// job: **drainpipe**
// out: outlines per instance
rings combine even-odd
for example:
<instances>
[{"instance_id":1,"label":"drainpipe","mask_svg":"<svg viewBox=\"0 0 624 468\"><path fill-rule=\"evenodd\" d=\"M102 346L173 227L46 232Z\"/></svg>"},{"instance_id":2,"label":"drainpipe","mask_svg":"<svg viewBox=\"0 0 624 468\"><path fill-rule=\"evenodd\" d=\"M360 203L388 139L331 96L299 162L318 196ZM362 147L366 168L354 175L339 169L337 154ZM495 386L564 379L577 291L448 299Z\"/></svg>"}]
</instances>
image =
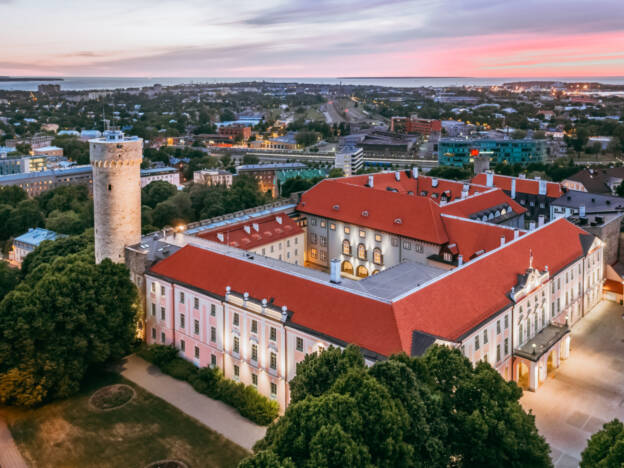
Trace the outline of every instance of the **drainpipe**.
<instances>
[{"instance_id":1,"label":"drainpipe","mask_svg":"<svg viewBox=\"0 0 624 468\"><path fill-rule=\"evenodd\" d=\"M174 348L176 346L176 342L175 338L176 334L175 329L175 285L176 284L172 283L172 297L171 301L172 307L171 319L172 339L172 344Z\"/></svg>"}]
</instances>

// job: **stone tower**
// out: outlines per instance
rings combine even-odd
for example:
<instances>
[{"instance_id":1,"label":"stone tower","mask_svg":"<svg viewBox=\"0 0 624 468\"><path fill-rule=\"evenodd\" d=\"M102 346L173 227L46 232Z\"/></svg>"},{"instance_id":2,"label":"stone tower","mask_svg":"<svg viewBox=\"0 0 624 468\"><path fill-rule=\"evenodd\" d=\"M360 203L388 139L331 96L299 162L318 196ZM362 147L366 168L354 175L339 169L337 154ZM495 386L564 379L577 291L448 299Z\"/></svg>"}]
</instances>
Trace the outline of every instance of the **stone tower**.
<instances>
[{"instance_id":1,"label":"stone tower","mask_svg":"<svg viewBox=\"0 0 624 468\"><path fill-rule=\"evenodd\" d=\"M90 152L90 159L93 171L94 222L95 234L95 263L99 263L107 257L115 263L123 263L125 246L138 243L141 238L141 200L140 167L142 159L143 140L137 137L125 137L123 133L117 130L106 130L102 138L89 140Z\"/></svg>"}]
</instances>

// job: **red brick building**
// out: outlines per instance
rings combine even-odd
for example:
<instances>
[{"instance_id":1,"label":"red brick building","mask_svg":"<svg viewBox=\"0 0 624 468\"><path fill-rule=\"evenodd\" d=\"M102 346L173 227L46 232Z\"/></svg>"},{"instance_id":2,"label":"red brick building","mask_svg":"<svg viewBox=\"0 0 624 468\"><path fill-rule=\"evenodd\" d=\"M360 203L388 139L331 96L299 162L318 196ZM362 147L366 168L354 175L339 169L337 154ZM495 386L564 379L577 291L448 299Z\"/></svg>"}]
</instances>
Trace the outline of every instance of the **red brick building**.
<instances>
[{"instance_id":1,"label":"red brick building","mask_svg":"<svg viewBox=\"0 0 624 468\"><path fill-rule=\"evenodd\" d=\"M418 118L417 116L408 117L392 117L391 122L390 131L400 133L418 133L422 135L430 135L431 133L440 132L442 128L440 120Z\"/></svg>"},{"instance_id":2,"label":"red brick building","mask_svg":"<svg viewBox=\"0 0 624 468\"><path fill-rule=\"evenodd\" d=\"M232 137L233 140L237 140L246 141L251 137L251 127L245 126L241 124L234 124L232 125L219 127L218 131L219 135Z\"/></svg>"}]
</instances>

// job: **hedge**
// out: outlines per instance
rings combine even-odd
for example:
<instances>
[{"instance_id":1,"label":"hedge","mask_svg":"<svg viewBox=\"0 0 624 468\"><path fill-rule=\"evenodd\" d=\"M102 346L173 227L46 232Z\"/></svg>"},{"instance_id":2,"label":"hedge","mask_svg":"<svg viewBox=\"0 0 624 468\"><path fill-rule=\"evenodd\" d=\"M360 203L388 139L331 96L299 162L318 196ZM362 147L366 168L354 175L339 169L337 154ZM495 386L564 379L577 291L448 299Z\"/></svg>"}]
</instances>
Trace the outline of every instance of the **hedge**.
<instances>
[{"instance_id":1,"label":"hedge","mask_svg":"<svg viewBox=\"0 0 624 468\"><path fill-rule=\"evenodd\" d=\"M255 388L225 378L219 369L210 367L198 368L192 363L178 356L178 350L174 347L154 344L141 347L137 352L139 356L159 367L163 372L177 379L189 382L197 392L222 401L237 409L241 415L260 425L268 425L279 415L279 405L274 401L270 400L257 392Z\"/></svg>"}]
</instances>

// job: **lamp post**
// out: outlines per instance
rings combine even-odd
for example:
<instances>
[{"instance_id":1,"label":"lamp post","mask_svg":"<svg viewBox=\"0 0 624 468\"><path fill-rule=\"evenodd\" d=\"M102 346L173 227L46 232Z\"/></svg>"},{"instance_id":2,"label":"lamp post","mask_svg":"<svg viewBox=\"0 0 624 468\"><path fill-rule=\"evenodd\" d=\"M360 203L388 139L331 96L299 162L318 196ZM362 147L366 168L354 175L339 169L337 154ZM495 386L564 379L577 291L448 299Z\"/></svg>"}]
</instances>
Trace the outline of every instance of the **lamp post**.
<instances>
[{"instance_id":1,"label":"lamp post","mask_svg":"<svg viewBox=\"0 0 624 468\"><path fill-rule=\"evenodd\" d=\"M532 345L532 354L535 355L536 353L536 345L534 342Z\"/></svg>"}]
</instances>

